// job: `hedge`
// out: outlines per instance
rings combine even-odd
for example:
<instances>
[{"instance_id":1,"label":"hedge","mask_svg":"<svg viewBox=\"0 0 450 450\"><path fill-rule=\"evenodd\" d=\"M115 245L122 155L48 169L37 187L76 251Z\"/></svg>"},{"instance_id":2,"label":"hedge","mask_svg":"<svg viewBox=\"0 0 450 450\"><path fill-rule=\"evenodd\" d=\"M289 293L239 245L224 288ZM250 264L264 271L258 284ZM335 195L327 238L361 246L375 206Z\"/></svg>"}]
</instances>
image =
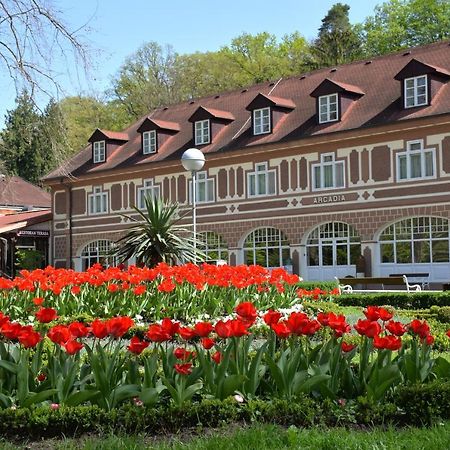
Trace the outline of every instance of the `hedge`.
<instances>
[{"instance_id":1,"label":"hedge","mask_svg":"<svg viewBox=\"0 0 450 450\"><path fill-rule=\"evenodd\" d=\"M296 402L277 399L271 400L256 399L241 403L231 397L223 401L215 400L204 400L181 408L172 406L153 408L140 407L130 403L120 408L107 412L96 406L61 407L54 409L48 406L31 409L0 409L0 433L3 437L13 439L53 437L58 436L73 436L88 432L108 433L113 432L136 433L143 432L158 434L176 432L184 428L202 427L217 427L224 424L258 422L302 427L319 426L349 425L357 423L361 425L377 425L386 424L415 426L430 425L438 421L450 419L450 381L437 381L432 383L400 387L382 404L369 404L364 396L356 401L332 400L318 401L306 396L299 396Z\"/></svg>"},{"instance_id":2,"label":"hedge","mask_svg":"<svg viewBox=\"0 0 450 450\"><path fill-rule=\"evenodd\" d=\"M396 308L407 309L427 309L433 306L450 306L450 291L440 292L432 292L422 291L417 293L412 293L402 292L396 293L392 292L363 294L364 293L344 294L334 297L333 301L342 306L364 306L371 305L378 306L389 305Z\"/></svg>"}]
</instances>

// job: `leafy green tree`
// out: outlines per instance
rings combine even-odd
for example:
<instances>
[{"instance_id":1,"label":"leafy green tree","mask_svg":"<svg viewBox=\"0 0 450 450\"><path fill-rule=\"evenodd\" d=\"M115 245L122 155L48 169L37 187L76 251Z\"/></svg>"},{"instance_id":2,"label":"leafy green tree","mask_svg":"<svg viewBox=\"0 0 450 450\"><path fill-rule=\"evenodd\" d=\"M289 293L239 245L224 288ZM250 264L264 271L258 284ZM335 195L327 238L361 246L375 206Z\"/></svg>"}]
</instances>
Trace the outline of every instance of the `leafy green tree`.
<instances>
[{"instance_id":1,"label":"leafy green tree","mask_svg":"<svg viewBox=\"0 0 450 450\"><path fill-rule=\"evenodd\" d=\"M101 128L118 131L124 129L129 122L129 118L124 106L116 100L105 102L92 97L74 96L65 98L59 102L59 106L66 128L66 138L65 155L67 157L83 148L87 145L87 141L96 128Z\"/></svg>"},{"instance_id":2,"label":"leafy green tree","mask_svg":"<svg viewBox=\"0 0 450 450\"><path fill-rule=\"evenodd\" d=\"M329 10L327 14L322 20L322 24L319 29L318 36L314 41L311 48L313 59L311 63L312 68L333 66L349 62L358 58L361 54L361 41L355 29L350 23L348 14L350 8L347 4L337 3Z\"/></svg>"},{"instance_id":3,"label":"leafy green tree","mask_svg":"<svg viewBox=\"0 0 450 450\"><path fill-rule=\"evenodd\" d=\"M171 46L164 47L156 42L149 42L144 45L135 53L126 59L125 63L121 67L118 74L113 81L112 96L125 106L129 119L136 119L148 113L153 109L159 106L179 101L181 97L176 85L175 62L177 55Z\"/></svg>"},{"instance_id":4,"label":"leafy green tree","mask_svg":"<svg viewBox=\"0 0 450 450\"><path fill-rule=\"evenodd\" d=\"M360 31L364 41L364 50L367 56L384 54L405 48L422 45L450 38L450 0L389 0L375 8L375 15L367 17L360 27Z\"/></svg>"},{"instance_id":5,"label":"leafy green tree","mask_svg":"<svg viewBox=\"0 0 450 450\"><path fill-rule=\"evenodd\" d=\"M8 173L12 175L17 175L33 183L38 183L41 177L53 167L55 163L54 155L48 145L48 135L44 132L46 124L46 114L40 114L30 96L27 92L23 92L16 100L16 109L7 112L5 128L0 135L0 158L3 162Z\"/></svg>"},{"instance_id":6,"label":"leafy green tree","mask_svg":"<svg viewBox=\"0 0 450 450\"><path fill-rule=\"evenodd\" d=\"M169 264L175 264L179 261L192 261L196 259L204 259L205 255L195 248L193 239L188 238L192 233L179 223L182 218L179 214L179 208L177 204L173 204L151 197L145 197L145 209L141 210L135 207L138 217L124 216L136 224L122 238L117 241L112 256L117 258L118 262L124 262L135 256L137 263L152 267L161 262L165 262Z\"/></svg>"}]
</instances>

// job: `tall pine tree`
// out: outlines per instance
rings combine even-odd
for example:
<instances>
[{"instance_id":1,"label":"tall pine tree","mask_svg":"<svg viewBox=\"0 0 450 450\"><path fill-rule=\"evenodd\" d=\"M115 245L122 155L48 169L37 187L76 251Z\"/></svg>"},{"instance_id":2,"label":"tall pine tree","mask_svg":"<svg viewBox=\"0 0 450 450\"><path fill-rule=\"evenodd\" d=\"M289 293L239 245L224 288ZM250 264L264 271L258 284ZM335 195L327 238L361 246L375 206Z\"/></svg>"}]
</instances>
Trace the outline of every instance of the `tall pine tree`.
<instances>
[{"instance_id":1,"label":"tall pine tree","mask_svg":"<svg viewBox=\"0 0 450 450\"><path fill-rule=\"evenodd\" d=\"M322 24L318 32L318 36L312 44L311 50L313 57L312 66L316 68L334 66L352 61L358 58L361 54L361 42L359 37L350 22L348 16L350 7L347 4L337 3L329 10L327 14L322 20Z\"/></svg>"},{"instance_id":2,"label":"tall pine tree","mask_svg":"<svg viewBox=\"0 0 450 450\"><path fill-rule=\"evenodd\" d=\"M38 184L41 177L51 169L54 165L54 154L49 144L49 139L46 127L46 114L40 114L30 96L27 92L23 92L16 100L16 109L7 112L5 123L5 127L0 134L0 159L3 163L3 167L9 175L17 175L33 183Z\"/></svg>"}]
</instances>

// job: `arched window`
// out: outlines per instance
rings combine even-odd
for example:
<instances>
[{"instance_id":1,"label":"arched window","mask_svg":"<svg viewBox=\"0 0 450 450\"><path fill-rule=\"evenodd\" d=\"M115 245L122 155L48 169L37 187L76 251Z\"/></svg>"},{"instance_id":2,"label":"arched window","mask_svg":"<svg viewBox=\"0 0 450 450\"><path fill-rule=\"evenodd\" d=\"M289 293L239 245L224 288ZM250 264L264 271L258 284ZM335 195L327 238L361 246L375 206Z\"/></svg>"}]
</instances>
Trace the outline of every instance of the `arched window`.
<instances>
[{"instance_id":1,"label":"arched window","mask_svg":"<svg viewBox=\"0 0 450 450\"><path fill-rule=\"evenodd\" d=\"M228 262L228 246L222 236L214 232L210 231L198 233L198 238L202 245L199 245L199 249L206 255L206 262L211 262L221 260Z\"/></svg>"},{"instance_id":2,"label":"arched window","mask_svg":"<svg viewBox=\"0 0 450 450\"><path fill-rule=\"evenodd\" d=\"M426 263L444 263L449 262L449 226L448 219L433 217L415 217L401 220L385 228L380 235L380 251L381 263L409 264Z\"/></svg>"},{"instance_id":3,"label":"arched window","mask_svg":"<svg viewBox=\"0 0 450 450\"><path fill-rule=\"evenodd\" d=\"M98 240L90 243L85 246L81 253L82 270L86 270L94 264L99 263L103 265L107 265L111 263L110 259L109 262L107 257L112 247L112 241L106 240Z\"/></svg>"},{"instance_id":4,"label":"arched window","mask_svg":"<svg viewBox=\"0 0 450 450\"><path fill-rule=\"evenodd\" d=\"M354 227L342 222L330 222L316 227L310 234L307 241L307 262L308 266L344 266L355 265L361 253L360 237Z\"/></svg>"},{"instance_id":5,"label":"arched window","mask_svg":"<svg viewBox=\"0 0 450 450\"><path fill-rule=\"evenodd\" d=\"M273 228L261 228L255 230L248 235L244 243L244 264L256 264L267 268L276 267L281 267L287 264L290 258L290 252L289 243L285 235L277 229Z\"/></svg>"}]
</instances>

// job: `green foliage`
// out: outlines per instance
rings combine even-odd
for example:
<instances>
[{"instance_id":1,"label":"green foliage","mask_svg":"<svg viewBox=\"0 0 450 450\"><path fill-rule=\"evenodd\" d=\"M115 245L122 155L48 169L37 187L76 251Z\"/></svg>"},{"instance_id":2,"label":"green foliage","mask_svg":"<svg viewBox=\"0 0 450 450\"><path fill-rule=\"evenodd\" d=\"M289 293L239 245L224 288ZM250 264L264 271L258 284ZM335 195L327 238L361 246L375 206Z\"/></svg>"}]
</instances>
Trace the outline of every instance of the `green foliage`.
<instances>
[{"instance_id":1,"label":"green foliage","mask_svg":"<svg viewBox=\"0 0 450 450\"><path fill-rule=\"evenodd\" d=\"M352 61L361 56L361 41L353 26L350 23L348 15L350 7L347 4L337 3L329 10L327 14L322 20L322 24L319 29L318 36L313 42L311 49L313 57L312 66L316 68L334 66Z\"/></svg>"},{"instance_id":2,"label":"green foliage","mask_svg":"<svg viewBox=\"0 0 450 450\"><path fill-rule=\"evenodd\" d=\"M190 234L189 230L179 224L180 219L178 204L174 204L150 197L145 197L145 211L133 207L139 216L138 220L130 216L125 216L131 221L137 223L125 235L116 242L116 246L113 251L119 262L124 262L134 257L138 263L152 268L161 262L175 264L179 261L193 261L197 258L204 258L203 254L194 247L192 240L182 237Z\"/></svg>"},{"instance_id":3,"label":"green foliage","mask_svg":"<svg viewBox=\"0 0 450 450\"><path fill-rule=\"evenodd\" d=\"M53 153L49 151L48 146L49 142L47 125L46 121L51 110L41 114L37 109L29 94L26 91L16 98L16 106L14 110L8 111L5 121L5 129L0 132L0 159L3 163L8 174L17 175L33 183L38 183L42 175L55 166L55 157Z\"/></svg>"},{"instance_id":4,"label":"green foliage","mask_svg":"<svg viewBox=\"0 0 450 450\"><path fill-rule=\"evenodd\" d=\"M402 292L396 293L392 292L386 293L352 294L345 294L334 297L334 301L338 304L344 306L362 306L373 305L378 306L389 305L395 308L406 309L423 309L430 308L434 306L450 306L450 292L432 292L423 291L416 293L410 293Z\"/></svg>"},{"instance_id":5,"label":"green foliage","mask_svg":"<svg viewBox=\"0 0 450 450\"><path fill-rule=\"evenodd\" d=\"M54 410L47 406L35 408L0 409L0 433L5 437L14 437L20 434L33 437L58 436L71 436L85 432L116 432L137 433L145 431L159 434L178 431L183 428L202 427L217 427L226 423L241 422L268 423L301 427L310 427L316 425L350 425L356 422L363 424L379 425L388 423L406 425L428 425L450 419L448 405L450 401L450 381L421 384L398 388L383 404L373 405L369 403L362 396L357 402L335 401L318 401L303 394L293 401L277 399L269 400L257 399L238 404L232 397L225 400L204 400L190 404L189 407L165 406L144 408L129 403L108 412L96 406L62 406Z\"/></svg>"},{"instance_id":6,"label":"green foliage","mask_svg":"<svg viewBox=\"0 0 450 450\"><path fill-rule=\"evenodd\" d=\"M362 37L364 44L364 51L366 55L381 55L408 47L414 47L450 38L450 2L446 0L388 0L375 8L375 15L367 17L360 27Z\"/></svg>"},{"instance_id":7,"label":"green foliage","mask_svg":"<svg viewBox=\"0 0 450 450\"><path fill-rule=\"evenodd\" d=\"M42 252L38 250L26 249L16 250L16 266L17 270L24 269L28 270L32 270L37 268L41 268L41 266L44 260L44 256Z\"/></svg>"}]
</instances>

